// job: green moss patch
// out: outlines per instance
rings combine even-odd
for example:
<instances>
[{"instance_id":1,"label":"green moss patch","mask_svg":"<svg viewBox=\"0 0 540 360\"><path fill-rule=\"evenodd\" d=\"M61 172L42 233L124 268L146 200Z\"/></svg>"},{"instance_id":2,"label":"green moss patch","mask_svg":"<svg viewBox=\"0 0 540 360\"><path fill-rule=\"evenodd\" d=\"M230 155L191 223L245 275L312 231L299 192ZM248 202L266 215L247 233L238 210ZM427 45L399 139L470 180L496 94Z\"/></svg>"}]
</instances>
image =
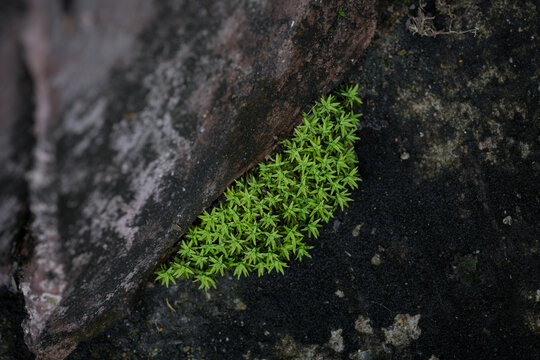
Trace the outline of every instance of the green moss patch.
<instances>
[{"instance_id":1,"label":"green moss patch","mask_svg":"<svg viewBox=\"0 0 540 360\"><path fill-rule=\"evenodd\" d=\"M234 183L225 191L225 200L199 216L200 224L190 228L184 238L176 257L156 271L156 280L167 286L179 278L187 278L199 283L202 290L215 286L216 278L230 271L239 278L255 271L259 276L274 271L282 273L292 259L300 260L305 256L310 257L309 251L312 247L307 244L306 238L318 236L320 227L328 222L338 208L342 210L350 200L350 190L358 187L357 159L352 145L358 139L355 134L361 114L354 111L362 103L357 94L358 86L351 86L319 100L308 114L304 114L302 124L297 127L292 138L281 142L280 149L268 162L260 163L245 176Z\"/></svg>"}]
</instances>

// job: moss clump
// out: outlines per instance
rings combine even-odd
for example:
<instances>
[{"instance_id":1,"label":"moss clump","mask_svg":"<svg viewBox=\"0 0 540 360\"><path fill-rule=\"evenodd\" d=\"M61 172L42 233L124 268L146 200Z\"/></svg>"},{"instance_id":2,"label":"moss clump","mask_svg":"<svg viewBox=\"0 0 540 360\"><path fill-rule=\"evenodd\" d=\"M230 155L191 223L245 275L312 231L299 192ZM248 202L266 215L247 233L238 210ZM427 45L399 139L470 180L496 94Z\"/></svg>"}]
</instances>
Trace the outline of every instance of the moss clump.
<instances>
[{"instance_id":1,"label":"moss clump","mask_svg":"<svg viewBox=\"0 0 540 360\"><path fill-rule=\"evenodd\" d=\"M225 200L200 216L200 225L191 227L185 236L177 255L169 264L163 266L156 272L158 280L167 286L176 279L183 277L200 283L200 288L206 290L215 284L216 277L230 270L237 277L256 271L259 276L274 271L282 273L288 262L293 258L300 260L305 256L311 257L308 252L312 247L306 244L305 237L318 237L320 227L330 219L337 208L343 209L351 199L349 189L356 188L359 180L356 166L357 162L353 147L354 141L358 139L355 134L361 114L354 112L354 108L362 103L357 96L357 86L350 86L335 94L320 99L309 114L304 114L302 124L297 127L292 138L281 142L279 151L268 163L261 163L244 177L238 180L225 191Z\"/></svg>"}]
</instances>

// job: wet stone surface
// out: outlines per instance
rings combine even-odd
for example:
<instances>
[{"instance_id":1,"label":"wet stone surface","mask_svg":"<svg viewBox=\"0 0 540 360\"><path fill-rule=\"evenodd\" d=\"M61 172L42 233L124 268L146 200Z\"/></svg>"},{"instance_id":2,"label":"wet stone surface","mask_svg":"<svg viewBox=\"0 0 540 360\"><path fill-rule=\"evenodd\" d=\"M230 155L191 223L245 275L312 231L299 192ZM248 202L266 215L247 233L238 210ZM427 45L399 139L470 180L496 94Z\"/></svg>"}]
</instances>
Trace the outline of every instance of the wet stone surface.
<instances>
[{"instance_id":1,"label":"wet stone surface","mask_svg":"<svg viewBox=\"0 0 540 360\"><path fill-rule=\"evenodd\" d=\"M476 37L471 33L439 35L435 38L413 34L406 28L409 15L418 17L418 2L379 1L378 8L378 32L348 81L360 83L364 114L357 151L363 181L349 209L335 216L340 226L329 223L313 243L312 259L292 264L284 276L271 275L238 280L224 277L207 295L186 281L167 289L148 282L128 316L94 339L81 344L68 359L453 359L538 359L540 352L540 253L538 214L540 210L540 131L538 47L538 8L534 1L455 1L428 1L425 10L434 16L434 30L444 32L479 28ZM1 325L2 344L10 344L11 332ZM20 359L9 346L5 353L8 359ZM2 307L0 311L0 325L8 317Z\"/></svg>"}]
</instances>

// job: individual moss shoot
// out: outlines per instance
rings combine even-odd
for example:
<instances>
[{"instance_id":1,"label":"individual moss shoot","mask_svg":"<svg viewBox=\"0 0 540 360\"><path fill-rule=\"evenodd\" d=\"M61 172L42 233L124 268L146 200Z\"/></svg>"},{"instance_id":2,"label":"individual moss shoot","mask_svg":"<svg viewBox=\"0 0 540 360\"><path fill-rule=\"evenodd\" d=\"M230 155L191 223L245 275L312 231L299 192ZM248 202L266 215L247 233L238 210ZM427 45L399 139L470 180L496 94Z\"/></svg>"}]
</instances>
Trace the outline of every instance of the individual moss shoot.
<instances>
[{"instance_id":1,"label":"individual moss shoot","mask_svg":"<svg viewBox=\"0 0 540 360\"><path fill-rule=\"evenodd\" d=\"M176 257L156 271L156 280L167 286L179 278L190 279L200 284L200 288L205 290L216 286L216 278L230 271L239 278L255 271L259 276L274 271L282 273L290 260L310 257L307 238L318 237L320 227L329 221L337 208L343 209L350 200L350 190L358 187L357 159L352 145L358 139L355 134L361 114L354 112L362 103L357 95L358 85L346 87L332 95L320 99L308 114L303 114L303 122L295 129L293 137L281 142L277 152L268 162L261 163L227 189L224 200L199 216L200 224L190 228L184 237Z\"/></svg>"}]
</instances>

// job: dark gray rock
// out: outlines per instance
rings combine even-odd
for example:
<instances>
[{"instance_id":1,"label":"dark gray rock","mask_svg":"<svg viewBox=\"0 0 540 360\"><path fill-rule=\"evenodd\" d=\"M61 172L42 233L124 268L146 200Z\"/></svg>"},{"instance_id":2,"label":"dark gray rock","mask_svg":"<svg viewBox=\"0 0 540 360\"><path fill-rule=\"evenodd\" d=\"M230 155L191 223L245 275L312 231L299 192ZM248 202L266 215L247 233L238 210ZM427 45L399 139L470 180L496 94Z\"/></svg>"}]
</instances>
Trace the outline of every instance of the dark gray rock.
<instances>
[{"instance_id":1,"label":"dark gray rock","mask_svg":"<svg viewBox=\"0 0 540 360\"><path fill-rule=\"evenodd\" d=\"M27 344L41 359L61 359L71 352L80 340L89 338L125 312L134 293L159 262L167 258L179 237L205 206L210 205L229 183L265 156L283 136L287 135L316 98L336 85L368 44L374 32L373 0L351 2L345 17L339 16L339 2L297 1L197 1L104 1L51 3L30 1L23 41L36 92L34 167L29 177L31 211L35 218L30 229L37 237L32 259L27 263L21 285L29 317L23 324ZM181 232L172 229L173 225L180 226Z\"/></svg>"}]
</instances>

